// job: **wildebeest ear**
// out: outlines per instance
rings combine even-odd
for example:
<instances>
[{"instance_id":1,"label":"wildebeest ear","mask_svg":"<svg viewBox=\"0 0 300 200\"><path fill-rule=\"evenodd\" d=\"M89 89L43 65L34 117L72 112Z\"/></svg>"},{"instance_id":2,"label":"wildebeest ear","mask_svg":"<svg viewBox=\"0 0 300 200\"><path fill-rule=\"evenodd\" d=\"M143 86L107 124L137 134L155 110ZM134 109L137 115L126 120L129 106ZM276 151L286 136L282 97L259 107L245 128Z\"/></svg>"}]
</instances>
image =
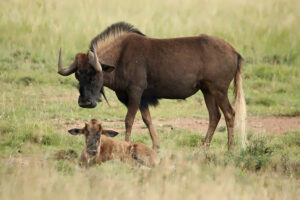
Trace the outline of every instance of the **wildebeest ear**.
<instances>
[{"instance_id":1,"label":"wildebeest ear","mask_svg":"<svg viewBox=\"0 0 300 200\"><path fill-rule=\"evenodd\" d=\"M116 67L104 64L101 63L101 64L103 71L108 72L112 72L115 68Z\"/></svg>"},{"instance_id":2,"label":"wildebeest ear","mask_svg":"<svg viewBox=\"0 0 300 200\"><path fill-rule=\"evenodd\" d=\"M114 137L119 134L118 132L111 130L103 130L103 134L110 137Z\"/></svg>"},{"instance_id":3,"label":"wildebeest ear","mask_svg":"<svg viewBox=\"0 0 300 200\"><path fill-rule=\"evenodd\" d=\"M72 129L68 130L69 133L73 135L83 134L83 129L79 129L75 128L76 129Z\"/></svg>"}]
</instances>

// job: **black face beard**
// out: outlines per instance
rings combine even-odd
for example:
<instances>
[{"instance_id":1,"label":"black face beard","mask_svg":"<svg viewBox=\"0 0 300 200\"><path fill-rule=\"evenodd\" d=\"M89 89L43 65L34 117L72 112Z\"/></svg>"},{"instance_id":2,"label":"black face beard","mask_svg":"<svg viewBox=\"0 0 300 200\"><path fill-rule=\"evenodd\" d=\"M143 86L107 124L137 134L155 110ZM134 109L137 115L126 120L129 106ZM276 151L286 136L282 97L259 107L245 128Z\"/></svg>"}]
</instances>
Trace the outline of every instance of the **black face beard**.
<instances>
[{"instance_id":1,"label":"black face beard","mask_svg":"<svg viewBox=\"0 0 300 200\"><path fill-rule=\"evenodd\" d=\"M107 99L104 91L104 87L102 87L100 91L100 92L109 106L110 106L110 105Z\"/></svg>"}]
</instances>

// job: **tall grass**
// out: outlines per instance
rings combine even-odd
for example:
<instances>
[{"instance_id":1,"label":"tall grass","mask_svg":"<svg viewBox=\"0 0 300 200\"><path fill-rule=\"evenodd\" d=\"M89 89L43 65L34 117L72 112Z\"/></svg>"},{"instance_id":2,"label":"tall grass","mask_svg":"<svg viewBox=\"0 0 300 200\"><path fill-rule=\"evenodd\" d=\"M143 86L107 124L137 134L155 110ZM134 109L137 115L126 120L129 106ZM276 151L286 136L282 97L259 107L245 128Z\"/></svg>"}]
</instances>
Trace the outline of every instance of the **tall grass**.
<instances>
[{"instance_id":1,"label":"tall grass","mask_svg":"<svg viewBox=\"0 0 300 200\"><path fill-rule=\"evenodd\" d=\"M95 199L193 199L255 199L258 197L263 200L268 199L283 200L296 199L299 194L297 190L297 181L284 177L277 177L270 173L265 173L258 176L254 174L246 174L240 171L230 167L199 167L204 164L200 161L196 162L179 159L176 161L165 161L173 163L173 167L166 163L153 170L144 170L132 168L122 165L117 162L109 162L100 166L86 170L81 169L67 165L54 166L50 163L40 163L37 161L30 161L24 166L10 166L0 170L2 178L1 180L0 199L72 199L76 200Z\"/></svg>"},{"instance_id":2,"label":"tall grass","mask_svg":"<svg viewBox=\"0 0 300 200\"><path fill-rule=\"evenodd\" d=\"M220 144L213 143L218 150L200 151L193 134L189 133L178 134L172 133L165 133L170 140L164 140L162 145L169 147L160 151L162 163L154 169L143 169L123 164L118 161L110 161L98 166L87 169L79 168L75 161L69 158L56 161L53 154L37 153L33 156L17 156L0 160L0 199L6 199L94 199L196 199L256 199L259 195L259 199L296 199L299 194L299 160L289 160L297 157L295 150L295 157L290 156L292 148L297 148L299 136L299 131L285 136L268 136L252 135L247 149L242 151L224 152L225 148L220 151L220 145L227 139L218 134L216 138L220 140ZM134 140L140 140L139 136L134 136Z\"/></svg>"},{"instance_id":3,"label":"tall grass","mask_svg":"<svg viewBox=\"0 0 300 200\"><path fill-rule=\"evenodd\" d=\"M197 35L201 33L216 35L230 42L245 57L248 62L264 62L294 64L299 64L300 34L298 23L299 19L299 0L271 0L259 1L233 0L227 1L215 0L211 1L205 0L193 0L186 2L181 0L151 1L137 1L133 0L123 1L112 0L108 2L103 0L71 1L44 1L36 0L30 1L13 0L0 2L0 34L1 50L6 54L25 50L36 58L48 59L49 54L53 59L61 45L64 49L64 53L70 56L79 51L87 51L89 41L107 26L118 21L126 21L133 24L148 36L161 38Z\"/></svg>"}]
</instances>

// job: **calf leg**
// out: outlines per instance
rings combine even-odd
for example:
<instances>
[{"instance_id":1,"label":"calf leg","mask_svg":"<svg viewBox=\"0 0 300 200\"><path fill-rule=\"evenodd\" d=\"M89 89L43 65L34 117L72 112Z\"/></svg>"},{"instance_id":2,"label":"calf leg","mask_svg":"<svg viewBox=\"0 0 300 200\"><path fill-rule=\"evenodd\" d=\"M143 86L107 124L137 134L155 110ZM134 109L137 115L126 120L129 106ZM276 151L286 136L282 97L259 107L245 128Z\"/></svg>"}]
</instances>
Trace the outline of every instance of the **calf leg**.
<instances>
[{"instance_id":1,"label":"calf leg","mask_svg":"<svg viewBox=\"0 0 300 200\"><path fill-rule=\"evenodd\" d=\"M219 109L216 103L215 99L213 95L207 91L202 91L204 95L205 102L208 110L209 116L209 122L208 129L206 135L205 140L203 144L204 148L208 148L210 145L213 135L218 124L220 120L220 116L221 117Z\"/></svg>"},{"instance_id":2,"label":"calf leg","mask_svg":"<svg viewBox=\"0 0 300 200\"><path fill-rule=\"evenodd\" d=\"M150 112L148 106L140 108L140 113L141 111L142 118L149 131L152 141L153 147L154 150L159 149L160 145L159 147L159 141L155 130L152 124L152 122Z\"/></svg>"},{"instance_id":3,"label":"calf leg","mask_svg":"<svg viewBox=\"0 0 300 200\"><path fill-rule=\"evenodd\" d=\"M234 121L235 113L229 101L227 94L223 92L217 92L215 96L216 101L218 105L221 109L224 115L226 123L228 134L228 150L230 150L233 148L234 142L234 130L233 132L234 126Z\"/></svg>"},{"instance_id":4,"label":"calf leg","mask_svg":"<svg viewBox=\"0 0 300 200\"><path fill-rule=\"evenodd\" d=\"M131 132L135 116L139 107L140 103L141 96L142 92L138 89L136 88L131 90L130 90L128 94L128 101L127 108L128 108L125 120L125 126L126 130L125 137L125 141L130 141Z\"/></svg>"}]
</instances>

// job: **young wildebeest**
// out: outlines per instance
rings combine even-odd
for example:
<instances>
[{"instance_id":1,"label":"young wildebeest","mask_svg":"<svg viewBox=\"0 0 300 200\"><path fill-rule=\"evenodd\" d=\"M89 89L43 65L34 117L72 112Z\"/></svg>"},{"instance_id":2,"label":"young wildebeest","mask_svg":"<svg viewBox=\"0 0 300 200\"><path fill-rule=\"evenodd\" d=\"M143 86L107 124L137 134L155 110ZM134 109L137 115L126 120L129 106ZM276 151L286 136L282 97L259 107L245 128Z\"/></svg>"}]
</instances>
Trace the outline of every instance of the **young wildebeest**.
<instances>
[{"instance_id":1,"label":"young wildebeest","mask_svg":"<svg viewBox=\"0 0 300 200\"><path fill-rule=\"evenodd\" d=\"M146 36L129 24L121 22L112 25L92 40L90 46L90 50L86 53L78 53L75 57L74 62L65 70L62 65L61 50L59 54L58 73L65 76L75 73L75 77L79 82L79 92L78 105L84 108L94 108L100 100L100 92L105 98L103 85L115 91L118 98L128 109L125 121L126 130L125 140L130 142L130 136L135 116L139 109L144 122L148 128L151 136L154 148L159 148L159 141L153 127L148 106L158 104L158 100L162 98L171 99L185 99L201 90L209 113L209 124L204 143L204 147L209 147L214 133L221 117L219 107L223 112L227 126L228 136L228 148L232 149L234 138L233 129L235 124L242 135L242 145L246 145L245 126L246 108L242 86L242 57L230 44L218 38L202 34L198 36L167 39L154 39ZM235 107L235 112L228 99L228 88L234 78Z\"/></svg>"},{"instance_id":2,"label":"young wildebeest","mask_svg":"<svg viewBox=\"0 0 300 200\"><path fill-rule=\"evenodd\" d=\"M126 162L134 164L141 164L149 167L153 167L159 164L160 159L156 152L142 143L133 143L124 141L120 141L110 138L117 135L118 133L114 131L108 130L104 130L101 125L96 119L92 119L88 124L85 124L85 127L81 129L70 129L68 132L73 135L83 134L85 137L86 148L82 152L80 159L80 166L90 166L94 164L99 164L108 160L117 159Z\"/></svg>"}]
</instances>

